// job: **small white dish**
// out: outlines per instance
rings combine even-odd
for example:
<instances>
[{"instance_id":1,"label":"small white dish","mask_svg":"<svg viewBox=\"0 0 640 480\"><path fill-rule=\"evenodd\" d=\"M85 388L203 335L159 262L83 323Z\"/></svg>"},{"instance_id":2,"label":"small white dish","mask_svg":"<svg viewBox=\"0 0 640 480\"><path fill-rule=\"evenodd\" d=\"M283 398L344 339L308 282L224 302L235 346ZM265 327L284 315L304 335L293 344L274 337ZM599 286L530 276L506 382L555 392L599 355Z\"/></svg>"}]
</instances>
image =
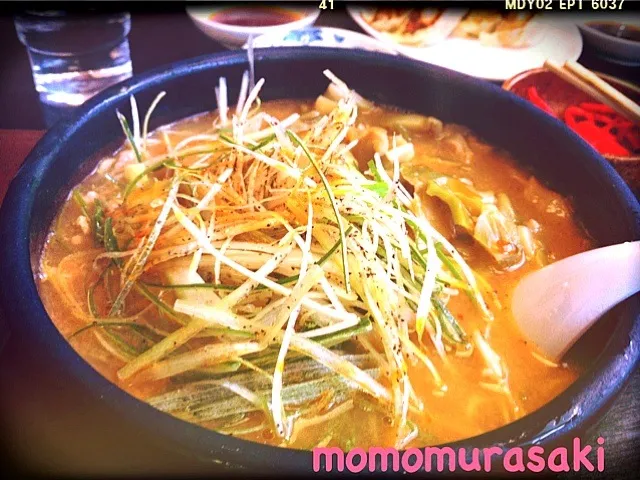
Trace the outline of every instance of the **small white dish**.
<instances>
[{"instance_id":1,"label":"small white dish","mask_svg":"<svg viewBox=\"0 0 640 480\"><path fill-rule=\"evenodd\" d=\"M218 7L193 7L187 8L187 13L199 29L208 36L229 48L239 48L246 43L249 38L271 33L280 33L311 26L320 14L320 9L314 8L279 6L240 6L243 4L231 4ZM232 13L243 19L247 19L251 16L257 19L261 12L268 15L276 12L285 22L269 25L241 25L228 23L228 19L224 22L215 20L217 16ZM290 17L291 21L286 21L286 16Z\"/></svg>"},{"instance_id":2,"label":"small white dish","mask_svg":"<svg viewBox=\"0 0 640 480\"><path fill-rule=\"evenodd\" d=\"M360 33L344 29L328 27L311 27L303 29L298 29L287 32L274 32L261 35L253 40L253 48L286 47L301 46L343 48L367 50L396 55L397 53L393 48L378 40ZM248 48L248 42L244 47Z\"/></svg>"}]
</instances>

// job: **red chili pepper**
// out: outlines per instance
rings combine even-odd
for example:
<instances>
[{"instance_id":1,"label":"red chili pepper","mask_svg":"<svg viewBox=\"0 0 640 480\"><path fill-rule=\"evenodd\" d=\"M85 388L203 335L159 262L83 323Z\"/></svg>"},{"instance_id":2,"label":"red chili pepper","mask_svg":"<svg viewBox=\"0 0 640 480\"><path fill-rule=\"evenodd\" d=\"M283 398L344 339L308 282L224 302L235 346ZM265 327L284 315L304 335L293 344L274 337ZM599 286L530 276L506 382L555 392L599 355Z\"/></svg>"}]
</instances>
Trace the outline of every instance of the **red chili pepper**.
<instances>
[{"instance_id":1,"label":"red chili pepper","mask_svg":"<svg viewBox=\"0 0 640 480\"><path fill-rule=\"evenodd\" d=\"M630 151L623 146L618 143L616 139L613 139L605 144L601 144L597 149L600 153L605 154L613 155L623 157L630 156Z\"/></svg>"},{"instance_id":2,"label":"red chili pepper","mask_svg":"<svg viewBox=\"0 0 640 480\"><path fill-rule=\"evenodd\" d=\"M555 114L548 104L539 94L535 86L530 86L527 90L527 97L529 101L547 113L555 117L557 116Z\"/></svg>"},{"instance_id":3,"label":"red chili pepper","mask_svg":"<svg viewBox=\"0 0 640 480\"><path fill-rule=\"evenodd\" d=\"M587 121L594 124L594 117L593 113L588 112L579 107L575 106L568 106L565 110L564 115L564 119L567 124L572 128L578 123Z\"/></svg>"},{"instance_id":4,"label":"red chili pepper","mask_svg":"<svg viewBox=\"0 0 640 480\"><path fill-rule=\"evenodd\" d=\"M575 131L581 136L597 150L601 153L620 156L629 156L629 151L621 145L615 137L607 131L587 122L583 122L578 124Z\"/></svg>"},{"instance_id":5,"label":"red chili pepper","mask_svg":"<svg viewBox=\"0 0 640 480\"><path fill-rule=\"evenodd\" d=\"M621 145L616 137L610 130L610 126L599 127L595 122L595 114L586 111L579 107L573 106L569 106L565 111L565 123L571 128L591 145L595 149L604 154L623 156L629 155L629 151L625 147Z\"/></svg>"},{"instance_id":6,"label":"red chili pepper","mask_svg":"<svg viewBox=\"0 0 640 480\"><path fill-rule=\"evenodd\" d=\"M633 127L633 123L625 118L620 116L614 118L613 123L614 125L622 127L629 128Z\"/></svg>"},{"instance_id":7,"label":"red chili pepper","mask_svg":"<svg viewBox=\"0 0 640 480\"><path fill-rule=\"evenodd\" d=\"M593 114L593 118L596 123L600 123L604 126L613 126L615 121L612 117L605 114L594 112Z\"/></svg>"},{"instance_id":8,"label":"red chili pepper","mask_svg":"<svg viewBox=\"0 0 640 480\"><path fill-rule=\"evenodd\" d=\"M610 114L617 115L617 112L606 104L589 102L582 102L578 106L585 110L593 113Z\"/></svg>"},{"instance_id":9,"label":"red chili pepper","mask_svg":"<svg viewBox=\"0 0 640 480\"><path fill-rule=\"evenodd\" d=\"M578 105L571 105L566 108L563 114L564 122L593 147L602 154L621 156L628 156L632 152L640 151L640 128L618 113L612 108L605 104L592 102L583 102Z\"/></svg>"}]
</instances>

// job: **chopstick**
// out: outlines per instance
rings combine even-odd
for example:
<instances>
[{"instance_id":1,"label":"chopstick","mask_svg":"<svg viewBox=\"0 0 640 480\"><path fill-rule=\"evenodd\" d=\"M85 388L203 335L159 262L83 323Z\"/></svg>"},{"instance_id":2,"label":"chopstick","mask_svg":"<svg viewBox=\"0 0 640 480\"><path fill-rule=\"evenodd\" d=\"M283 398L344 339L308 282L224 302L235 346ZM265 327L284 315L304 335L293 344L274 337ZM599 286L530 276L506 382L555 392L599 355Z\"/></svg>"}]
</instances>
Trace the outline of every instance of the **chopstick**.
<instances>
[{"instance_id":1,"label":"chopstick","mask_svg":"<svg viewBox=\"0 0 640 480\"><path fill-rule=\"evenodd\" d=\"M562 66L548 59L543 66L549 70L597 100L609 106L628 119L640 125L640 106L632 100L590 71L581 65L575 62L567 62Z\"/></svg>"}]
</instances>

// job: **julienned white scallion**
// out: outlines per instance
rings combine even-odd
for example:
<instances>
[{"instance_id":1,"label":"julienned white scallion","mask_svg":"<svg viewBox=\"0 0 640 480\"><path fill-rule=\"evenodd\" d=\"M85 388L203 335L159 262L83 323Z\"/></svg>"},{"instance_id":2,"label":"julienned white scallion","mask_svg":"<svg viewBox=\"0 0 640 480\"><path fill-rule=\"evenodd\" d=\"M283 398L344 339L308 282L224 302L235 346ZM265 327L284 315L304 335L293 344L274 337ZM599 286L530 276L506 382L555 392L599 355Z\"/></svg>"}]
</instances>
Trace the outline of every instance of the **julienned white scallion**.
<instances>
[{"instance_id":1,"label":"julienned white scallion","mask_svg":"<svg viewBox=\"0 0 640 480\"><path fill-rule=\"evenodd\" d=\"M121 125L121 127L133 151L137 161L141 164L143 160L140 152L134 135L125 116L118 111L116 111L117 118Z\"/></svg>"},{"instance_id":2,"label":"julienned white scallion","mask_svg":"<svg viewBox=\"0 0 640 480\"><path fill-rule=\"evenodd\" d=\"M476 333L470 339L447 308L448 297L459 290L469 294L484 317L491 317L473 272L453 246L427 220L420 207L400 182L400 161L413 154L413 146L403 148L403 155L385 156L391 163L388 173L378 151L365 174L358 169L351 151L358 142L348 137L361 108L374 108L328 70L331 85L326 95L332 110L312 115L294 113L279 121L261 109L259 95L264 79L253 85L251 73L243 75L237 106L229 105L226 79L219 79L216 91L218 115L211 130L164 142L167 152L151 155L149 121L164 92L151 103L141 127L136 104L132 98L133 132L124 116L116 112L127 140L141 168L116 197L96 204L110 206L97 212L82 201L84 216L99 215L96 224L109 226L98 238L108 237L94 263L109 262L109 273L101 276L88 297L91 316L83 332L99 334L99 341L123 362L116 375L123 381L174 379L184 386L155 398L152 403L196 421L226 421L227 416L261 411L260 427L273 428L286 444L301 429L352 409L354 393L359 390L391 414L398 445L404 445L417 433L410 419L411 412L424 408L408 375L408 363L423 363L435 390L442 392L445 386L432 358L475 345L505 392L509 389L498 357ZM162 327L135 323L145 307L162 317ZM304 417L322 397L333 410ZM422 344L422 333L431 335L438 353ZM210 389L199 390L199 378L213 378ZM95 288L109 301L97 307ZM226 422L219 429L233 433L233 424ZM237 431L254 431L251 424ZM196 397L201 404L187 404ZM118 169L109 173L119 179Z\"/></svg>"},{"instance_id":3,"label":"julienned white scallion","mask_svg":"<svg viewBox=\"0 0 640 480\"><path fill-rule=\"evenodd\" d=\"M143 124L142 137L143 145L143 149L146 153L148 131L150 119L157 106L162 99L166 94L165 90L158 94L149 107L145 115Z\"/></svg>"},{"instance_id":4,"label":"julienned white scallion","mask_svg":"<svg viewBox=\"0 0 640 480\"><path fill-rule=\"evenodd\" d=\"M277 432L282 436L289 436L285 429L286 422L285 419L286 416L282 402L282 398L283 376L285 359L294 331L295 324L300 312L300 302L296 307L290 311L289 315L280 347L273 376L272 399L272 412ZM324 276L322 268L317 265L312 266L310 271L307 273L310 257L313 222L313 205L309 198L308 205L308 216L305 243L304 246L306 253L302 259L298 276L298 282L297 287L302 288L306 290L306 285L313 286L319 282Z\"/></svg>"},{"instance_id":5,"label":"julienned white scallion","mask_svg":"<svg viewBox=\"0 0 640 480\"><path fill-rule=\"evenodd\" d=\"M318 164L300 138L293 132L289 130L287 133L297 145L301 147L306 156L313 166L320 178L325 189L333 210L338 228L340 233L340 237L342 257L342 264L345 287L348 294L350 291L350 287L348 267L346 241L344 225L339 211L330 185L325 175Z\"/></svg>"}]
</instances>

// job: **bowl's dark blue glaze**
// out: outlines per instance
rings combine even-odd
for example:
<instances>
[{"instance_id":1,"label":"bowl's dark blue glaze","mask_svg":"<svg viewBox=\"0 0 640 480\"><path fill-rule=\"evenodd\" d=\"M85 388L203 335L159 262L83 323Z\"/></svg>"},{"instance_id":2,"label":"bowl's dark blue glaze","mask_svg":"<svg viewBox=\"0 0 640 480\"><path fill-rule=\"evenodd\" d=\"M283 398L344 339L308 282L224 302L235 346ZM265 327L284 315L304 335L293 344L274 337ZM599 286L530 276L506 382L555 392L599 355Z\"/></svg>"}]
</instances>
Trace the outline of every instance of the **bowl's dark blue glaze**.
<instances>
[{"instance_id":1,"label":"bowl's dark blue glaze","mask_svg":"<svg viewBox=\"0 0 640 480\"><path fill-rule=\"evenodd\" d=\"M82 107L74 118L57 125L34 148L12 184L3 204L0 219L0 262L3 277L0 298L11 335L7 347L14 369L30 376L32 397L46 397L52 415L83 413L87 427L93 424L89 412L102 408L113 414L113 428L132 423L164 444L191 457L194 464L212 465L218 461L265 471L311 471L311 453L254 444L218 434L181 421L153 409L108 382L74 352L49 319L38 296L32 267L40 252L47 231L61 199L68 193L70 184L85 174L94 166L84 163L111 143L124 140L114 110L129 112L128 97L134 93L143 112L160 90L168 91L156 112L153 127L216 107L213 90L219 76L226 76L230 89L230 99L235 97L242 73L248 66L245 52L230 53L190 60L127 81L108 90ZM597 246L640 239L640 206L614 169L567 128L525 102L486 82L403 58L364 52L328 49L281 49L256 51L256 75L266 79L262 100L282 98L313 98L323 91L328 82L321 72L328 67L362 95L378 102L436 116L445 121L466 125L490 143L508 150L520 164L534 173L538 178L573 201L576 214ZM454 446L521 445L551 442L596 416L622 385L638 361L640 334L640 299L636 296L615 309L573 353L587 360L587 369L575 384L543 408L508 426L459 443Z\"/></svg>"}]
</instances>

